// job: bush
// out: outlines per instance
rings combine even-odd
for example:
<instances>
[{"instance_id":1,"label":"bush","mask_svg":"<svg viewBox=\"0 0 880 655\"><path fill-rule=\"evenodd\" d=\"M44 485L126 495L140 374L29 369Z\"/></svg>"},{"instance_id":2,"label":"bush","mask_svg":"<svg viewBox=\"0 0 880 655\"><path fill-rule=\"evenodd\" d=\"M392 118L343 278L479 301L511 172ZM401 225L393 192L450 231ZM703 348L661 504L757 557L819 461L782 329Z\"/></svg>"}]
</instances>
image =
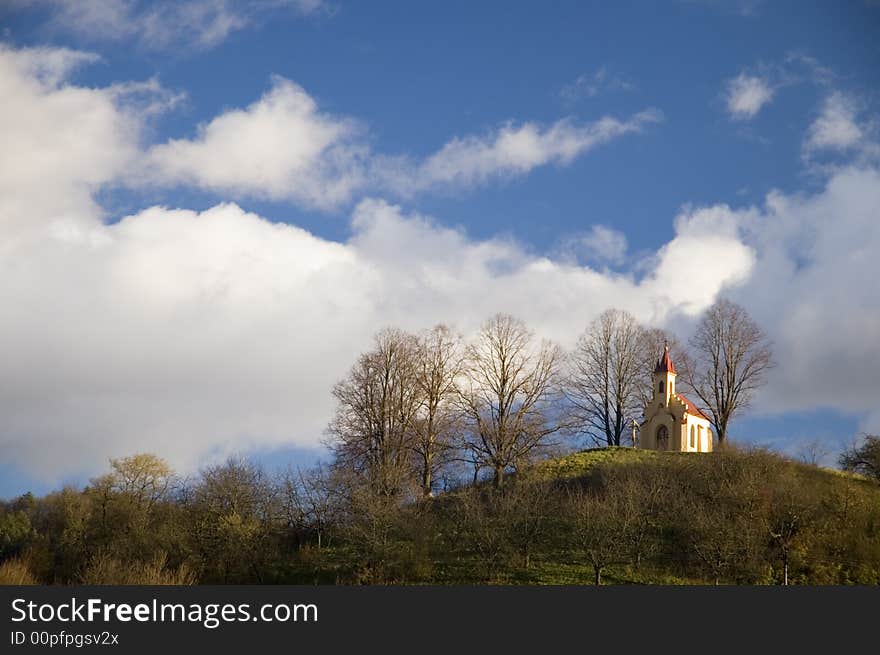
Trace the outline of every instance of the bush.
<instances>
[{"instance_id":1,"label":"bush","mask_svg":"<svg viewBox=\"0 0 880 655\"><path fill-rule=\"evenodd\" d=\"M39 583L30 571L26 563L20 559L16 558L5 561L0 566L0 585L35 585Z\"/></svg>"},{"instance_id":2,"label":"bush","mask_svg":"<svg viewBox=\"0 0 880 655\"><path fill-rule=\"evenodd\" d=\"M78 579L82 584L97 585L193 585L196 581L196 575L184 564L175 569L168 567L166 555L161 554L146 562L125 562L106 553L102 553L93 557Z\"/></svg>"}]
</instances>

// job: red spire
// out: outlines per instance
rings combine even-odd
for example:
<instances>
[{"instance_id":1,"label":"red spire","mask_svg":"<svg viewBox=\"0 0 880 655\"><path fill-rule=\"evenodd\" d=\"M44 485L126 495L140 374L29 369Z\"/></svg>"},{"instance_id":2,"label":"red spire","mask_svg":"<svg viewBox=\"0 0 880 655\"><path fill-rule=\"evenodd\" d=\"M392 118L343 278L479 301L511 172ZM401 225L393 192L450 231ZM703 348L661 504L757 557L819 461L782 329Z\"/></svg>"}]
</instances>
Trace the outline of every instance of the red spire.
<instances>
[{"instance_id":1,"label":"red spire","mask_svg":"<svg viewBox=\"0 0 880 655\"><path fill-rule=\"evenodd\" d=\"M659 360L655 369L655 373L665 372L672 373L676 372L669 354L668 344L664 344L664 351Z\"/></svg>"}]
</instances>

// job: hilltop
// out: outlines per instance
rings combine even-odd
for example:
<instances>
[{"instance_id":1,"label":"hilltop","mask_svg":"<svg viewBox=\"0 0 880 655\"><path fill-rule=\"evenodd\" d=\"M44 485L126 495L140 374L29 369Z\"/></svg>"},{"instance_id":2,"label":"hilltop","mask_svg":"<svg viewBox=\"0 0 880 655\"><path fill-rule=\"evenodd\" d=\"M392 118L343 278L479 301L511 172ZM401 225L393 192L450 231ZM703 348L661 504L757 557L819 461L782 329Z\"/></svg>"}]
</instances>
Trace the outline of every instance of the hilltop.
<instances>
[{"instance_id":1,"label":"hilltop","mask_svg":"<svg viewBox=\"0 0 880 655\"><path fill-rule=\"evenodd\" d=\"M326 469L306 478L270 480L252 463L237 460L206 471L185 494L144 495L141 490L117 486L112 475L99 478L83 490L65 489L42 498L22 497L0 507L0 580L102 583L495 584L880 584L880 484L864 478L796 462L766 451L729 449L707 454L666 453L626 448L601 448L539 462L505 478L500 490L490 482L469 485L426 499L378 495ZM114 463L121 468L152 463L147 455Z\"/></svg>"},{"instance_id":2,"label":"hilltop","mask_svg":"<svg viewBox=\"0 0 880 655\"><path fill-rule=\"evenodd\" d=\"M360 543L324 553L323 565L332 569L339 580L354 579L363 582L434 583L565 584L716 584L839 584L880 582L880 485L863 477L793 461L763 450L735 450L700 455L619 448L597 448L545 461L508 478L504 488L497 490L487 483L466 487L408 508L403 531L388 522L382 536L394 538L372 549Z\"/></svg>"}]
</instances>

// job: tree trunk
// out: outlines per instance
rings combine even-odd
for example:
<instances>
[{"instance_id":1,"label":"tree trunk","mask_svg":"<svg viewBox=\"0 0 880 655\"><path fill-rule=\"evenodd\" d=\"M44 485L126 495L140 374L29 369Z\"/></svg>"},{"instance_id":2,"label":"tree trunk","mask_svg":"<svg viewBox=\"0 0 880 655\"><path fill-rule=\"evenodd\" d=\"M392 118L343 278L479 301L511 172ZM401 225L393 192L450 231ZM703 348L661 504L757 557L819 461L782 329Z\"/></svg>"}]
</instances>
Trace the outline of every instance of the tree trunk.
<instances>
[{"instance_id":1,"label":"tree trunk","mask_svg":"<svg viewBox=\"0 0 880 655\"><path fill-rule=\"evenodd\" d=\"M719 449L723 448L726 442L726 425L721 426L716 426L716 431L717 445Z\"/></svg>"},{"instance_id":2,"label":"tree trunk","mask_svg":"<svg viewBox=\"0 0 880 655\"><path fill-rule=\"evenodd\" d=\"M601 586L601 573L602 567L594 565L594 582L596 586Z\"/></svg>"},{"instance_id":3,"label":"tree trunk","mask_svg":"<svg viewBox=\"0 0 880 655\"><path fill-rule=\"evenodd\" d=\"M431 497L432 493L432 477L430 467L428 464L423 471L422 488L424 497Z\"/></svg>"},{"instance_id":4,"label":"tree trunk","mask_svg":"<svg viewBox=\"0 0 880 655\"><path fill-rule=\"evenodd\" d=\"M504 467L502 466L500 467L496 466L494 472L494 486L499 489L503 486L504 478Z\"/></svg>"},{"instance_id":5,"label":"tree trunk","mask_svg":"<svg viewBox=\"0 0 880 655\"><path fill-rule=\"evenodd\" d=\"M788 555L784 550L783 555L783 586L789 586L789 570Z\"/></svg>"}]
</instances>

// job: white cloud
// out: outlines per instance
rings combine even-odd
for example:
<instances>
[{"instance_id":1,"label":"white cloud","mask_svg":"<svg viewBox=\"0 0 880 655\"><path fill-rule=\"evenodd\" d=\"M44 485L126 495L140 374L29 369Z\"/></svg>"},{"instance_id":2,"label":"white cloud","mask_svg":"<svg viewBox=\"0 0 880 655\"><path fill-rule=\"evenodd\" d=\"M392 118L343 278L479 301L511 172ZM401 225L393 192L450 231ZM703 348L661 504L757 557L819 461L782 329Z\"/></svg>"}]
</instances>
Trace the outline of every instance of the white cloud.
<instances>
[{"instance_id":1,"label":"white cloud","mask_svg":"<svg viewBox=\"0 0 880 655\"><path fill-rule=\"evenodd\" d=\"M871 282L880 271L875 258L880 249L880 172L875 168L845 168L834 173L823 192L809 196L772 193L758 216L744 221L748 241L757 251L757 262L748 283L738 288L735 294L771 333L779 363L759 404L763 410L806 410L824 407L855 413L876 411L876 400L880 395L877 373L880 363L880 300Z\"/></svg>"},{"instance_id":2,"label":"white cloud","mask_svg":"<svg viewBox=\"0 0 880 655\"><path fill-rule=\"evenodd\" d=\"M317 444L332 410L331 384L343 374L375 330L391 323L411 330L448 320L467 333L496 310L519 314L541 334L570 346L587 322L609 306L621 307L653 325L693 319L723 291L742 301L775 339L779 366L758 407L765 410L828 407L859 413L876 407L880 305L870 285L880 244L880 173L874 169L838 170L824 191L807 196L772 194L762 208L736 210L722 205L685 211L675 220L675 236L655 252L641 274L612 273L540 255L509 239L478 240L378 199L362 200L352 212L352 237L342 242L327 241L291 225L274 223L227 203L200 213L154 206L108 226L91 196L137 160L142 114L118 104L117 92L40 81L27 72L41 67L36 52L11 58L0 51L0 139L13 146L0 150L0 357L0 462L51 480L101 468L107 457L152 450L187 471L229 452L261 447ZM280 102L319 122L295 87L285 87ZM567 155L569 148L535 146L553 161ZM201 133L204 143L213 143L212 121ZM497 138L480 141L494 152ZM536 130L540 144L550 130ZM515 161L541 161L532 154Z\"/></svg>"},{"instance_id":3,"label":"white cloud","mask_svg":"<svg viewBox=\"0 0 880 655\"><path fill-rule=\"evenodd\" d=\"M689 285L700 282L703 257L726 256L719 252L700 252L709 238L733 239L751 249L754 259L745 278L725 293L744 305L772 339L777 365L754 405L763 414L829 408L862 418L865 425L880 430L876 402L880 389L876 372L880 367L880 298L869 281L877 277L876 253L880 251L880 169L852 166L835 170L824 189L814 194L769 193L763 207L734 210L724 204L685 212L676 220L677 242L685 258L687 248L698 261L680 276L681 294L687 294ZM691 288L691 297L706 298ZM681 260L668 256L670 264Z\"/></svg>"},{"instance_id":4,"label":"white cloud","mask_svg":"<svg viewBox=\"0 0 880 655\"><path fill-rule=\"evenodd\" d=\"M823 150L849 150L859 145L864 133L857 121L857 107L854 99L840 92L832 92L824 101L819 115L809 127L804 147L807 153Z\"/></svg>"},{"instance_id":5,"label":"white cloud","mask_svg":"<svg viewBox=\"0 0 880 655\"><path fill-rule=\"evenodd\" d=\"M245 108L227 111L200 127L196 138L174 140L151 148L146 159L148 182L174 185L187 184L235 195L294 201L312 207L327 209L346 201L364 183L363 160L368 151L358 143L358 128L353 121L320 113L316 103L301 87L286 79L275 76L271 89L260 100Z\"/></svg>"},{"instance_id":6,"label":"white cloud","mask_svg":"<svg viewBox=\"0 0 880 655\"><path fill-rule=\"evenodd\" d=\"M649 109L624 120L607 116L593 123L578 125L566 118L546 127L529 122L521 125L508 124L488 135L481 137L472 136L453 139L418 165L407 159L388 159L380 169L380 176L391 189L404 196L431 188L452 186L462 188L484 183L492 179L522 175L539 166L554 163L564 165L597 146L625 134L641 132L647 125L663 120L659 110Z\"/></svg>"},{"instance_id":7,"label":"white cloud","mask_svg":"<svg viewBox=\"0 0 880 655\"><path fill-rule=\"evenodd\" d=\"M562 256L570 258L575 261L582 259L591 262L616 265L623 263L627 250L627 238L622 232L603 225L594 225L586 232L579 234L572 235L564 239L560 249Z\"/></svg>"},{"instance_id":8,"label":"white cloud","mask_svg":"<svg viewBox=\"0 0 880 655\"><path fill-rule=\"evenodd\" d=\"M662 320L670 311L699 309L729 280L742 276L751 264L747 249L733 240L717 241L715 255L700 261L701 297L675 283L684 270L667 262L690 237L682 233L660 253L658 269L640 282L530 255L518 244L506 241L478 241L375 199L360 202L353 216L354 235L347 243L328 242L289 225L273 224L234 205L220 205L202 213L154 207L109 226L93 221L71 222L9 250L0 261L0 305L11 309L0 328L0 351L7 383L0 392L0 450L17 465L49 477L100 465L107 457L143 450L156 451L186 470L211 457L254 447L317 444L332 408L329 390L373 332L388 323L414 329L447 319L468 332L495 310L519 313L542 333L568 343L597 311L612 304L627 306L645 319Z\"/></svg>"},{"instance_id":9,"label":"white cloud","mask_svg":"<svg viewBox=\"0 0 880 655\"><path fill-rule=\"evenodd\" d=\"M627 91L633 89L633 84L611 73L607 66L602 66L591 74L581 74L572 82L564 86L560 92L560 96L564 102L571 104L584 97L593 98L607 92L616 91Z\"/></svg>"},{"instance_id":10,"label":"white cloud","mask_svg":"<svg viewBox=\"0 0 880 655\"><path fill-rule=\"evenodd\" d=\"M89 89L63 84L63 77L78 65L95 59L94 55L63 49L38 48L13 51L0 46L0 125L3 135L0 151L0 225L37 224L37 219L61 220L68 216L99 212L91 197L92 192L111 180L137 157L142 122L137 114L118 108L117 103L127 93L122 88ZM162 97L161 87L154 86L149 96ZM0 252L8 245L0 239Z\"/></svg>"},{"instance_id":11,"label":"white cloud","mask_svg":"<svg viewBox=\"0 0 880 655\"><path fill-rule=\"evenodd\" d=\"M37 47L17 50L11 49L0 43L0 56L6 68L14 72L23 79L30 79L48 88L57 86L79 67L99 61L100 57L94 53L79 51L61 47Z\"/></svg>"},{"instance_id":12,"label":"white cloud","mask_svg":"<svg viewBox=\"0 0 880 655\"><path fill-rule=\"evenodd\" d=\"M321 112L315 100L296 83L275 75L271 89L253 105L223 113L201 127L193 139L177 139L151 148L145 159L142 184L191 185L236 197L252 197L294 201L305 206L327 210L348 203L356 192L368 189L379 190L405 197L436 189L473 187L500 178L526 174L537 167L553 163L564 165L599 145L623 135L642 131L646 125L663 120L657 110L647 110L624 120L608 117L581 126L564 119L544 128L534 123L508 124L487 136L455 138L421 161L406 157L375 155L366 144L362 128L355 121Z\"/></svg>"},{"instance_id":13,"label":"white cloud","mask_svg":"<svg viewBox=\"0 0 880 655\"><path fill-rule=\"evenodd\" d=\"M772 100L775 92L769 82L764 78L743 73L727 82L725 96L727 110L732 118L738 120L746 120L754 118L764 106Z\"/></svg>"},{"instance_id":14,"label":"white cloud","mask_svg":"<svg viewBox=\"0 0 880 655\"><path fill-rule=\"evenodd\" d=\"M134 38L149 49L186 48L192 47L205 49L217 46L234 33L263 20L266 13L272 10L287 9L299 14L308 14L318 11L323 5L322 0L162 0L156 2L146 2L139 0L18 0L21 6L47 6L51 12L50 25L55 29L69 32L94 41L119 41Z\"/></svg>"}]
</instances>

